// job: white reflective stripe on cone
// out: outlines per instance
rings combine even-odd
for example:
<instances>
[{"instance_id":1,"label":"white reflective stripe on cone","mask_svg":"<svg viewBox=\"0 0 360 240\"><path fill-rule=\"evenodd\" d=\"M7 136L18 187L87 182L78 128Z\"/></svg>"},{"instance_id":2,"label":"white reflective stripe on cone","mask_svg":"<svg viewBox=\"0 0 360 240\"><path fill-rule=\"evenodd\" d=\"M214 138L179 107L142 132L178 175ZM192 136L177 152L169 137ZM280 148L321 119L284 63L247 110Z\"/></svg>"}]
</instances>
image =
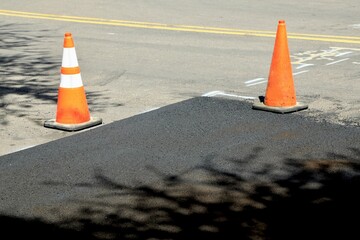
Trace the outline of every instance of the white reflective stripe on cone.
<instances>
[{"instance_id":1,"label":"white reflective stripe on cone","mask_svg":"<svg viewBox=\"0 0 360 240\"><path fill-rule=\"evenodd\" d=\"M62 67L77 67L79 66L76 53L75 48L64 48L63 50Z\"/></svg>"},{"instance_id":2,"label":"white reflective stripe on cone","mask_svg":"<svg viewBox=\"0 0 360 240\"><path fill-rule=\"evenodd\" d=\"M61 78L60 87L65 88L73 88L82 87L83 85L82 80L80 72L79 74L70 74L72 75L65 74L61 74Z\"/></svg>"}]
</instances>

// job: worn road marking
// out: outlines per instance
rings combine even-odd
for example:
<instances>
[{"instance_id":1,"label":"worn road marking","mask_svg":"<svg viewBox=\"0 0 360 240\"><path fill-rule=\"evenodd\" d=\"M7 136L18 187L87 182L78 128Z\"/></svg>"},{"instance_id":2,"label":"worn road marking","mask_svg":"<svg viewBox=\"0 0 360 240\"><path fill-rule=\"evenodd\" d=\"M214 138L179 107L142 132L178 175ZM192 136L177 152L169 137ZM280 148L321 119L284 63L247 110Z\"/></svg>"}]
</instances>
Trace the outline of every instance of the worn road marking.
<instances>
[{"instance_id":1,"label":"worn road marking","mask_svg":"<svg viewBox=\"0 0 360 240\"><path fill-rule=\"evenodd\" d=\"M352 53L350 50L349 52L346 52L335 55L337 56L334 57L338 57L346 55Z\"/></svg>"},{"instance_id":2,"label":"worn road marking","mask_svg":"<svg viewBox=\"0 0 360 240\"><path fill-rule=\"evenodd\" d=\"M305 67L312 66L314 66L314 64L303 64L295 68L297 69L301 69Z\"/></svg>"},{"instance_id":3,"label":"worn road marking","mask_svg":"<svg viewBox=\"0 0 360 240\"><path fill-rule=\"evenodd\" d=\"M343 59L336 61L325 64L327 65L331 65L345 61L349 60L351 58L345 58L347 59Z\"/></svg>"},{"instance_id":4,"label":"worn road marking","mask_svg":"<svg viewBox=\"0 0 360 240\"><path fill-rule=\"evenodd\" d=\"M243 82L247 85L245 86L251 86L261 84L266 82L268 81L264 79L266 78L257 78L255 79L250 80Z\"/></svg>"},{"instance_id":5,"label":"worn road marking","mask_svg":"<svg viewBox=\"0 0 360 240\"><path fill-rule=\"evenodd\" d=\"M206 93L201 96L204 97L208 97L223 96L239 98L246 99L256 99L256 97L246 96L241 96L233 94L228 94L224 92L220 91L213 91Z\"/></svg>"},{"instance_id":6,"label":"worn road marking","mask_svg":"<svg viewBox=\"0 0 360 240\"><path fill-rule=\"evenodd\" d=\"M293 76L305 73L309 71L310 70L303 70L305 71L296 72L298 73L293 73Z\"/></svg>"}]
</instances>

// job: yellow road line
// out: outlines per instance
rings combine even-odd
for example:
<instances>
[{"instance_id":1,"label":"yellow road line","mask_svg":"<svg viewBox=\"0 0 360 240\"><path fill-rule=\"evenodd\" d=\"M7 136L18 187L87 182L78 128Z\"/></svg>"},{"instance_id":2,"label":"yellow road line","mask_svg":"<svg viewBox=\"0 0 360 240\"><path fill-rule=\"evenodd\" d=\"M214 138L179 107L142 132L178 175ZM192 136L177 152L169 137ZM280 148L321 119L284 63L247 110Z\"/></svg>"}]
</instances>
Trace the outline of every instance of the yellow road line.
<instances>
[{"instance_id":1,"label":"yellow road line","mask_svg":"<svg viewBox=\"0 0 360 240\"><path fill-rule=\"evenodd\" d=\"M72 16L49 14L5 10L0 9L0 15L29 18L74 22L81 23L96 24L127 27L136 28L153 29L175 31L179 31L201 33L221 34L263 37L275 37L276 32L266 31L247 30L228 28L221 28L200 26L182 25L173 25L157 23L132 21L106 19L100 18L95 18ZM360 37L350 36L319 35L315 34L288 33L288 39L306 40L315 41L332 42L343 43L360 44Z\"/></svg>"}]
</instances>

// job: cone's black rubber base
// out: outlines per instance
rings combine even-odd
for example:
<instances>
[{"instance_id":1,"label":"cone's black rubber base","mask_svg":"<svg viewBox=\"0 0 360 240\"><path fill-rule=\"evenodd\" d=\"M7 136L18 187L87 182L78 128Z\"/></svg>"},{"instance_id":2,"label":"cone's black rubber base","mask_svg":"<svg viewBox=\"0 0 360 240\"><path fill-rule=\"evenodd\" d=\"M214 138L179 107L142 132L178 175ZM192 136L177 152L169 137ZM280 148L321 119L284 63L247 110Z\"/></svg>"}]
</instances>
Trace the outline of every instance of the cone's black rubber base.
<instances>
[{"instance_id":1,"label":"cone's black rubber base","mask_svg":"<svg viewBox=\"0 0 360 240\"><path fill-rule=\"evenodd\" d=\"M297 102L296 105L289 107L274 107L265 105L263 102L257 102L259 103L254 103L252 107L253 109L267 111L271 112L280 113L282 114L294 112L306 109L308 108L308 105Z\"/></svg>"},{"instance_id":2,"label":"cone's black rubber base","mask_svg":"<svg viewBox=\"0 0 360 240\"><path fill-rule=\"evenodd\" d=\"M44 127L67 131L77 131L92 127L97 125L102 124L102 119L100 118L95 117L91 117L89 121L87 122L76 124L64 124L56 122L56 120L54 119L48 120L44 122Z\"/></svg>"}]
</instances>

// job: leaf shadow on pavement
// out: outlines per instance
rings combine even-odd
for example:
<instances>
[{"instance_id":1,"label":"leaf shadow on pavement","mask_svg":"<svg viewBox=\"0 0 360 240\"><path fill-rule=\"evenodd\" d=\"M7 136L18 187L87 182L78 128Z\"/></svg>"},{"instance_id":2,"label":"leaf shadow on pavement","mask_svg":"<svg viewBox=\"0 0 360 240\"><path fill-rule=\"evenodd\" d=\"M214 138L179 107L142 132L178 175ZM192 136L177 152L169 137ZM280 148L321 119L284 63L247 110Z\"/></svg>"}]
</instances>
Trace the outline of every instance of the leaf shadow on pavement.
<instances>
[{"instance_id":1,"label":"leaf shadow on pavement","mask_svg":"<svg viewBox=\"0 0 360 240\"><path fill-rule=\"evenodd\" d=\"M50 111L43 108L49 105L49 109L55 113L56 107L58 88L60 81L60 72L62 57L62 36L58 36L60 40L54 40L54 34L51 30L34 28L34 26L29 24L0 24L0 67L0 124L5 126L9 124L8 116L23 117L37 120L39 115L43 116L43 112L36 111ZM122 104L112 102L106 97L106 93L98 91L87 91L87 95L89 106L97 110L112 106L122 106ZM53 44L59 45L59 51L54 54L50 49ZM36 109L39 105L44 106L40 109Z\"/></svg>"},{"instance_id":2,"label":"leaf shadow on pavement","mask_svg":"<svg viewBox=\"0 0 360 240\"><path fill-rule=\"evenodd\" d=\"M96 184L82 183L78 185L107 191L88 201L78 201L62 209L53 209L63 219L53 222L48 222L43 219L23 219L6 216L0 216L3 236L22 237L41 239L63 239L67 237L75 237L79 239L223 239L359 239L359 234L356 218L360 212L358 190L360 186L360 149L351 148L351 155L339 155L329 153L327 159L284 159L283 167L289 175L262 181L263 177L273 170L274 166L266 165L259 171L254 171L254 176L249 179L243 176L242 168L258 157L261 148L256 148L250 155L237 159L228 159L234 166L234 171L228 171L216 166L213 155L206 157L202 165L177 175L162 174L158 169L149 168L152 172L157 172L161 180L158 184L141 185L134 187L126 186L109 178L101 170L95 171ZM55 182L50 184L68 184Z\"/></svg>"},{"instance_id":3,"label":"leaf shadow on pavement","mask_svg":"<svg viewBox=\"0 0 360 240\"><path fill-rule=\"evenodd\" d=\"M29 26L25 24L4 24L0 26L1 39L0 40L0 63L1 67L0 72L0 103L2 110L0 114L5 116L0 124L7 125L6 116L11 115L21 117L27 116L26 112L36 104L41 104L45 102L55 103L57 97L54 93L58 83L54 83L54 77L49 77L59 69L61 62L52 57L50 52L46 47L46 42L49 41L49 32L46 30L37 30L31 31Z\"/></svg>"}]
</instances>

